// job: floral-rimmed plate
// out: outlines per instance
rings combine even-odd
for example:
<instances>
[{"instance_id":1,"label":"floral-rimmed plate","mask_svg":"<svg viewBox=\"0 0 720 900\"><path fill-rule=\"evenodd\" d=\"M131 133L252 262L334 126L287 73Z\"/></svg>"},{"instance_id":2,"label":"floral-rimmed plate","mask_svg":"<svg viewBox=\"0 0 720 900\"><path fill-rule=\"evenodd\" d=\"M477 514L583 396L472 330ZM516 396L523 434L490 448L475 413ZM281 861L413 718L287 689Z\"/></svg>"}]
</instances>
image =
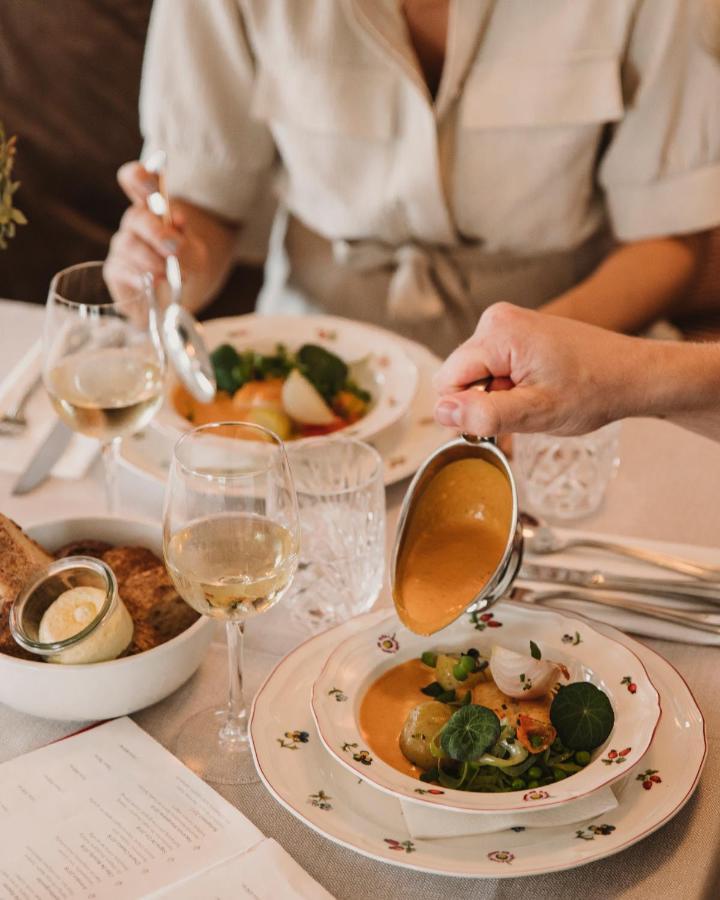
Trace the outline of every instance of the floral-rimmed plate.
<instances>
[{"instance_id":1,"label":"floral-rimmed plate","mask_svg":"<svg viewBox=\"0 0 720 900\"><path fill-rule=\"evenodd\" d=\"M365 440L390 427L401 419L410 408L416 391L418 378L417 366L406 353L396 335L376 326L334 316L266 316L249 314L241 317L228 317L209 320L203 323L203 334L206 344L211 351L225 343L232 344L238 351L253 350L265 353L273 352L277 344L284 344L291 352L308 343L316 344L334 353L349 365L363 360L362 373L358 379L371 396L370 406L366 415L356 423L342 430L343 434ZM172 373L168 379L163 404L155 419L156 427L176 437L192 428L192 424L179 414L173 406L172 394L177 382Z\"/></svg>"},{"instance_id":2,"label":"floral-rimmed plate","mask_svg":"<svg viewBox=\"0 0 720 900\"><path fill-rule=\"evenodd\" d=\"M640 760L649 747L661 715L659 696L642 664L629 648L586 625L581 642L562 640L572 632L572 622L563 613L504 603L498 613L468 614L442 631L430 637L416 635L403 627L394 613L376 625L370 623L337 646L328 658L313 687L310 703L318 732L327 750L343 765L379 789L409 801L463 812L490 813L552 807L584 796L623 777L627 769ZM418 658L424 650L463 651L472 645L488 658L494 643L527 655L530 637L539 645L545 658L566 664L572 681L590 681L603 690L611 700L615 714L615 725L606 743L594 751L591 763L575 775L542 788L504 793L471 792L446 789L440 794L410 775L398 771L370 750L358 724L360 705L369 686L387 670L407 660ZM621 683L627 673L632 673L633 692L629 692ZM336 703L336 691L347 697L347 702Z\"/></svg>"},{"instance_id":3,"label":"floral-rimmed plate","mask_svg":"<svg viewBox=\"0 0 720 900\"><path fill-rule=\"evenodd\" d=\"M541 829L519 829L467 837L426 840L414 839L407 829L400 801L371 787L337 762L325 751L317 735L308 704L310 689L330 651L340 642L371 623L376 627L388 614L386 610L360 617L305 642L282 660L264 682L256 696L249 721L252 751L262 782L278 802L302 822L331 841L377 861L419 871L457 877L508 878L547 873L578 867L624 850L656 831L682 809L696 788L708 751L703 717L687 685L677 671L659 655L609 626L593 624L593 628L632 650L645 667L661 695L665 712L652 745L643 760L627 769L618 807L594 821ZM572 623L571 639L583 639L588 620L568 616Z\"/></svg>"},{"instance_id":4,"label":"floral-rimmed plate","mask_svg":"<svg viewBox=\"0 0 720 900\"><path fill-rule=\"evenodd\" d=\"M441 363L440 359L420 344L403 338L397 338L408 356L417 367L419 376L416 392L410 409L404 417L369 441L383 457L385 485L390 485L411 476L431 453L455 435L453 431L438 425L432 417L435 395L431 380ZM121 445L120 458L123 465L134 473L161 483L165 483L175 437L152 424L141 432L124 439ZM239 316L232 321L241 322L245 317Z\"/></svg>"}]
</instances>

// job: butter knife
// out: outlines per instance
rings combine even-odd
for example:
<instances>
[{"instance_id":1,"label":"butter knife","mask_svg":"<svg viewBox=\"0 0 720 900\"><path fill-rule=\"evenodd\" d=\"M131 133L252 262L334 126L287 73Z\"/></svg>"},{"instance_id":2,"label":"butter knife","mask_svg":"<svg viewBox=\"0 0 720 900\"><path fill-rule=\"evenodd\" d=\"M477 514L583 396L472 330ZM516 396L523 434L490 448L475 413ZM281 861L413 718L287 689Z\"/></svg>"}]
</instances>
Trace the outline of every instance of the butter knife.
<instances>
[{"instance_id":1,"label":"butter knife","mask_svg":"<svg viewBox=\"0 0 720 900\"><path fill-rule=\"evenodd\" d=\"M605 574L598 570L580 570L526 563L521 568L518 576L520 580L571 586L592 590L619 591L665 598L688 600L702 600L715 604L720 604L720 585L694 580L668 580Z\"/></svg>"},{"instance_id":2,"label":"butter knife","mask_svg":"<svg viewBox=\"0 0 720 900\"><path fill-rule=\"evenodd\" d=\"M48 478L54 465L66 449L73 435L73 431L62 421L58 420L43 443L38 449L27 467L15 483L12 490L12 495L22 495L28 493L41 484Z\"/></svg>"},{"instance_id":3,"label":"butter knife","mask_svg":"<svg viewBox=\"0 0 720 900\"><path fill-rule=\"evenodd\" d=\"M634 600L626 596L618 596L614 594L561 588L540 592L515 586L510 593L510 599L519 602L553 606L553 600L568 600L585 602L632 612L652 618L659 619L720 635L720 621L716 615L700 612L689 612L657 606Z\"/></svg>"}]
</instances>

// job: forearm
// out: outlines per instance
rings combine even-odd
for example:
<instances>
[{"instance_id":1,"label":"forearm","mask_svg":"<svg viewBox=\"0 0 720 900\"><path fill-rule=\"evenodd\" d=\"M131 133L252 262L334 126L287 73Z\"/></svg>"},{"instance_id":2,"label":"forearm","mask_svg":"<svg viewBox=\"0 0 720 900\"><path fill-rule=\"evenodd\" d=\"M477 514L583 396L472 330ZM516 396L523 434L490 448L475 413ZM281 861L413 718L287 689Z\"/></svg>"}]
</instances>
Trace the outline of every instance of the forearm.
<instances>
[{"instance_id":1,"label":"forearm","mask_svg":"<svg viewBox=\"0 0 720 900\"><path fill-rule=\"evenodd\" d=\"M197 237L202 246L202 263L183 267L184 279L184 293L183 302L191 311L196 312L204 308L222 287L234 262L235 249L241 226L230 222L198 206L179 199L172 199L173 214L182 224L183 229Z\"/></svg>"},{"instance_id":2,"label":"forearm","mask_svg":"<svg viewBox=\"0 0 720 900\"><path fill-rule=\"evenodd\" d=\"M633 340L634 346L624 356L626 364L618 379L619 417L638 415L664 418L707 437L720 441L720 343L659 342L638 338Z\"/></svg>"},{"instance_id":3,"label":"forearm","mask_svg":"<svg viewBox=\"0 0 720 900\"><path fill-rule=\"evenodd\" d=\"M649 240L623 245L611 253L588 278L544 306L544 312L586 322L617 331L634 332L643 328L659 317L669 312L691 282L696 269L699 252L698 238L694 234L686 237L673 237Z\"/></svg>"}]
</instances>

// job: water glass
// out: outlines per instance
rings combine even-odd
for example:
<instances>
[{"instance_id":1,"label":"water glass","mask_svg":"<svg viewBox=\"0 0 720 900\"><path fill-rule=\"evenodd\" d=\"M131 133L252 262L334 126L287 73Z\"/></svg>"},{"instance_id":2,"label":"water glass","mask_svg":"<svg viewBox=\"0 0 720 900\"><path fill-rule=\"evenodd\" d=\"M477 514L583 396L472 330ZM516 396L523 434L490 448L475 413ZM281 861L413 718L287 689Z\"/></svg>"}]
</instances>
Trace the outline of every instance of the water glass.
<instances>
[{"instance_id":1,"label":"water glass","mask_svg":"<svg viewBox=\"0 0 720 900\"><path fill-rule=\"evenodd\" d=\"M385 559L385 497L382 460L376 450L364 443L350 438L324 438L287 447L298 500L301 533L299 566L288 601L294 619L312 631L321 631L370 609L377 598L383 583Z\"/></svg>"},{"instance_id":2,"label":"water glass","mask_svg":"<svg viewBox=\"0 0 720 900\"><path fill-rule=\"evenodd\" d=\"M590 434L574 437L561 437L544 434L515 434L513 441L513 468L518 479L522 503L529 510L550 519L568 520L588 516L597 510L603 501L608 486L619 464L619 443L620 423L612 423Z\"/></svg>"}]
</instances>

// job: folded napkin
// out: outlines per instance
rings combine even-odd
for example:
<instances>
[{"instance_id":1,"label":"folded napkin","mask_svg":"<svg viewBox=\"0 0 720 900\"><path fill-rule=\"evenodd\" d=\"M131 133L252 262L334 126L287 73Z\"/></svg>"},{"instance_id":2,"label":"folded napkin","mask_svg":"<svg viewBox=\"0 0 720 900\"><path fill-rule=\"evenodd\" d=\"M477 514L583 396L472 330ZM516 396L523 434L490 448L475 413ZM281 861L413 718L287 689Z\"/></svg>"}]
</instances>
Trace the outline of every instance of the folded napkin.
<instances>
[{"instance_id":1,"label":"folded napkin","mask_svg":"<svg viewBox=\"0 0 720 900\"><path fill-rule=\"evenodd\" d=\"M402 811L410 836L415 839L433 839L468 836L493 833L515 828L544 828L585 822L615 809L618 805L622 787L617 788L613 785L598 790L591 794L548 809L532 810L504 813L469 813L446 810L401 800Z\"/></svg>"},{"instance_id":2,"label":"folded napkin","mask_svg":"<svg viewBox=\"0 0 720 900\"><path fill-rule=\"evenodd\" d=\"M56 422L56 416L43 386L37 388L24 411L29 426L21 435L0 437L0 470L18 474L24 471ZM42 344L39 340L28 351L17 365L0 384L0 413L7 411L12 405L40 375L42 362ZM98 452L98 442L84 435L74 435L64 453L53 468L52 475L62 478L78 479L83 477Z\"/></svg>"}]
</instances>

